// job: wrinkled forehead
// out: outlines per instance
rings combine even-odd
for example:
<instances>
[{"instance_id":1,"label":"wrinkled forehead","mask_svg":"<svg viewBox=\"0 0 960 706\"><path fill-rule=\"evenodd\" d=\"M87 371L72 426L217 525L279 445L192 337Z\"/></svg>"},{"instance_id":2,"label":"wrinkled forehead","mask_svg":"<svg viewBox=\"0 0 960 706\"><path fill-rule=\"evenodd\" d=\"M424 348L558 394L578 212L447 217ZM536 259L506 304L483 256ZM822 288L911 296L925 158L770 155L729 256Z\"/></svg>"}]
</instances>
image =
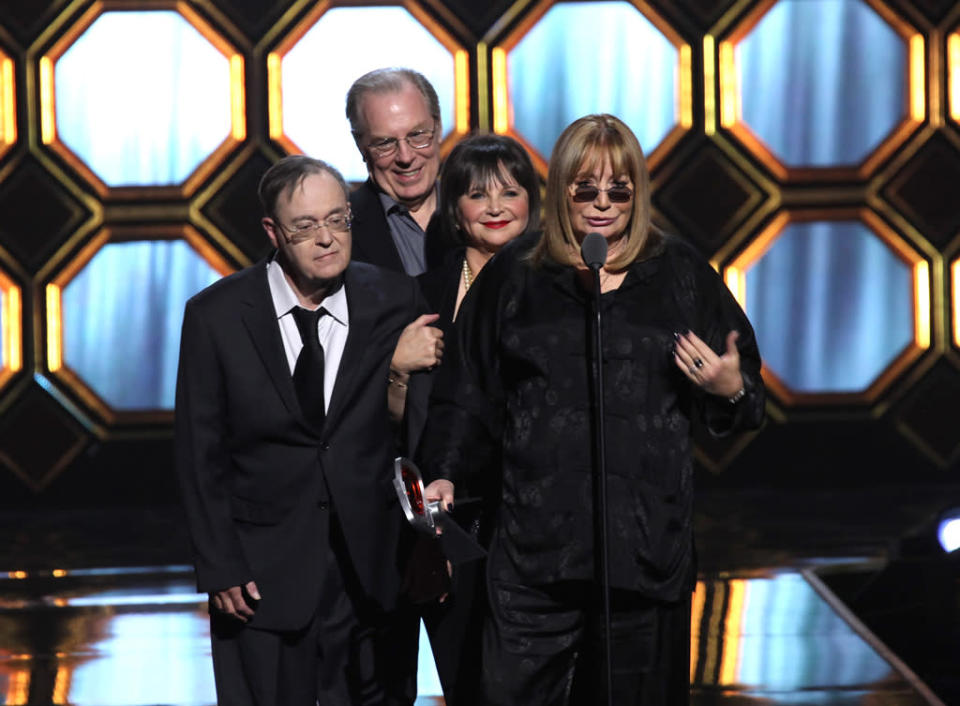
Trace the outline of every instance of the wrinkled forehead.
<instances>
[{"instance_id":1,"label":"wrinkled forehead","mask_svg":"<svg viewBox=\"0 0 960 706\"><path fill-rule=\"evenodd\" d=\"M379 91L371 91L363 95L360 104L360 112L364 129L367 133L399 129L406 130L418 125L432 122L433 117L426 97L412 83L405 83L399 88L389 88Z\"/></svg>"}]
</instances>

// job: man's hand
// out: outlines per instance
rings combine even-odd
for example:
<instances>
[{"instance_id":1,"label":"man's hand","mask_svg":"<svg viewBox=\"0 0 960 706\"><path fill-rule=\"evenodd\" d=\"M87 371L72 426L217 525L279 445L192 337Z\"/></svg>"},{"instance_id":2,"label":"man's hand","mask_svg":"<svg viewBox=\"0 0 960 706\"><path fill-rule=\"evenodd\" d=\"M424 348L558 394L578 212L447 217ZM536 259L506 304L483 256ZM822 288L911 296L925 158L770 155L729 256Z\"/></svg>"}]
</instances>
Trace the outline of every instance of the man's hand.
<instances>
[{"instance_id":1,"label":"man's hand","mask_svg":"<svg viewBox=\"0 0 960 706\"><path fill-rule=\"evenodd\" d=\"M429 325L438 320L440 314L423 314L405 327L399 338L390 366L391 370L405 377L414 371L430 369L440 364L443 352L443 333L440 329Z\"/></svg>"},{"instance_id":2,"label":"man's hand","mask_svg":"<svg viewBox=\"0 0 960 706\"><path fill-rule=\"evenodd\" d=\"M216 610L246 623L254 615L255 607L249 605L244 594L244 590L248 597L255 601L259 601L261 597L254 581L250 581L244 586L236 586L210 594L213 605Z\"/></svg>"}]
</instances>

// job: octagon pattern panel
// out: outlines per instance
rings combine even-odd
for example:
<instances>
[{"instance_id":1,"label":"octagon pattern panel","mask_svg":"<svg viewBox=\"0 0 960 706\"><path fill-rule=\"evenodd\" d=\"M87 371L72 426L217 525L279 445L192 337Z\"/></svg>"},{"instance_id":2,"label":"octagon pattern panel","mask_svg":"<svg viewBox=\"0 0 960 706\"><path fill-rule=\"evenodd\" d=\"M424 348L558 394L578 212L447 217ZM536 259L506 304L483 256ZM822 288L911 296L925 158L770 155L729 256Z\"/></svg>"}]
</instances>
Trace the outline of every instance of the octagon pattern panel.
<instances>
[{"instance_id":1,"label":"octagon pattern panel","mask_svg":"<svg viewBox=\"0 0 960 706\"><path fill-rule=\"evenodd\" d=\"M80 159L108 187L141 186L169 186L183 183L240 126L233 123L232 67L230 59L179 12L164 10L144 11L107 11L97 17L58 55L53 51L56 135L63 145ZM52 134L44 135L45 141L53 142Z\"/></svg>"}]
</instances>

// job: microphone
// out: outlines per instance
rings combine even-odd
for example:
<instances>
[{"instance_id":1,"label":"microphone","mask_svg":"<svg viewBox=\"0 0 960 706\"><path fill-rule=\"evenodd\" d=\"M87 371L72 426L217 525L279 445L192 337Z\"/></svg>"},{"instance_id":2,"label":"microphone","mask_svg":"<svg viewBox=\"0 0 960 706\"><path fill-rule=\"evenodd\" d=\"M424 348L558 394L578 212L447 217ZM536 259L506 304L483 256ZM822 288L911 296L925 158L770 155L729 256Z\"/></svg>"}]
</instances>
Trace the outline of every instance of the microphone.
<instances>
[{"instance_id":1,"label":"microphone","mask_svg":"<svg viewBox=\"0 0 960 706\"><path fill-rule=\"evenodd\" d=\"M594 394L593 414L594 478L594 496L595 518L600 518L595 527L595 545L600 556L599 564L603 601L605 645L604 651L608 706L612 706L612 653L609 553L609 533L607 511L607 475L605 457L604 392L602 356L602 319L600 270L605 265L608 249L607 241L599 233L591 232L582 240L581 253L582 260L593 272L594 287L593 308L594 321L592 340L592 359L590 367Z\"/></svg>"},{"instance_id":2,"label":"microphone","mask_svg":"<svg viewBox=\"0 0 960 706\"><path fill-rule=\"evenodd\" d=\"M581 245L581 256L584 262L591 270L598 271L605 264L608 248L606 239L598 233L593 232L586 235Z\"/></svg>"}]
</instances>

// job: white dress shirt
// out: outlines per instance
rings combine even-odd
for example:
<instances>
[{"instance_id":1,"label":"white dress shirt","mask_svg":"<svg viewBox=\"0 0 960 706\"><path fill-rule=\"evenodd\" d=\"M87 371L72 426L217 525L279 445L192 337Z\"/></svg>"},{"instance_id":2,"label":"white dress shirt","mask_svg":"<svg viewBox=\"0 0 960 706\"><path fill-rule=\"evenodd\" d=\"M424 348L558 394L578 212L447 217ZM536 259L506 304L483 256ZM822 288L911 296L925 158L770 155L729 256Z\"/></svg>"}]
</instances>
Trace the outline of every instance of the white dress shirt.
<instances>
[{"instance_id":1,"label":"white dress shirt","mask_svg":"<svg viewBox=\"0 0 960 706\"><path fill-rule=\"evenodd\" d=\"M324 351L324 408L328 409L348 334L349 322L345 285L323 300L320 305L326 310L327 315L321 317L318 323L318 336ZM286 278L280 265L272 258L267 264L267 274L270 291L290 371L292 375L303 344L297 325L291 311L301 304Z\"/></svg>"}]
</instances>

